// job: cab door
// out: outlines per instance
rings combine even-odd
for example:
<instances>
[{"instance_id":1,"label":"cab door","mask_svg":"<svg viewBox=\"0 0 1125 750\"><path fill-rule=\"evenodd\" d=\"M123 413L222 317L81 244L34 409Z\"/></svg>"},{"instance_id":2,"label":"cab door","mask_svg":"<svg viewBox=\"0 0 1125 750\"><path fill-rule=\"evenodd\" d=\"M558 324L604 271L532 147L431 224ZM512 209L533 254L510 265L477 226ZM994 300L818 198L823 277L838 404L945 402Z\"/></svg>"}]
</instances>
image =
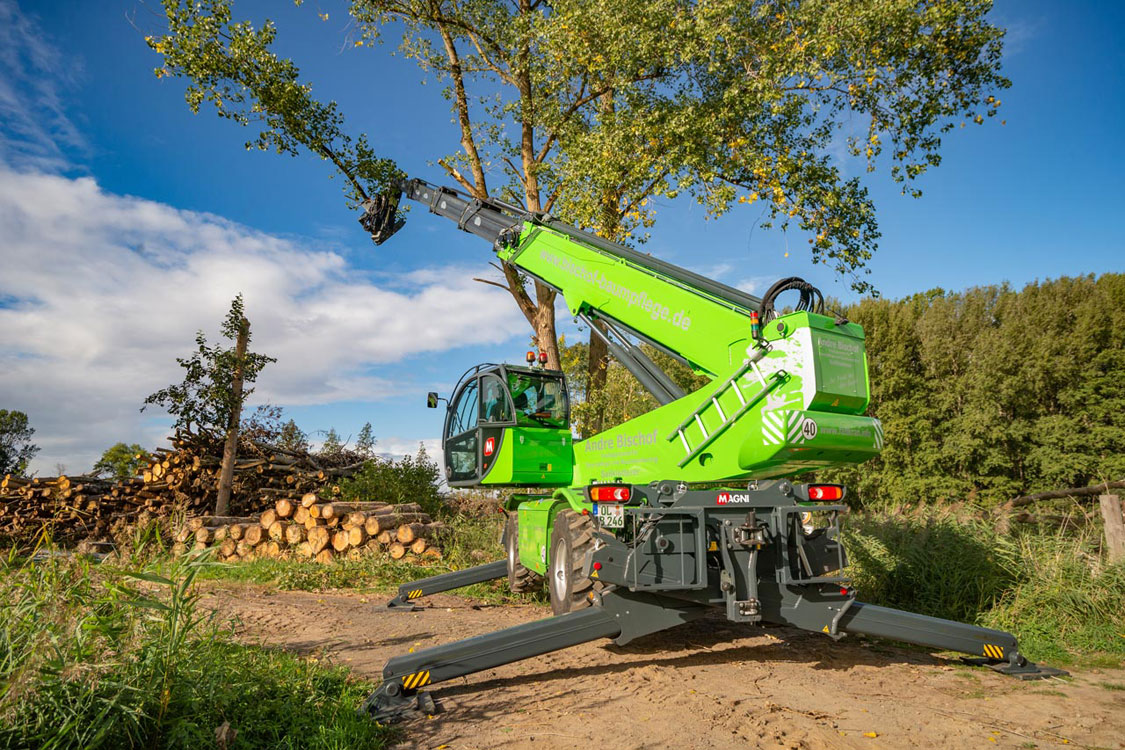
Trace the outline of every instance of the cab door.
<instances>
[{"instance_id":1,"label":"cab door","mask_svg":"<svg viewBox=\"0 0 1125 750\"><path fill-rule=\"evenodd\" d=\"M474 378L466 383L450 407L446 421L444 445L446 473L447 479L450 483L475 482L480 475L480 455L478 425L480 410L479 381Z\"/></svg>"}]
</instances>

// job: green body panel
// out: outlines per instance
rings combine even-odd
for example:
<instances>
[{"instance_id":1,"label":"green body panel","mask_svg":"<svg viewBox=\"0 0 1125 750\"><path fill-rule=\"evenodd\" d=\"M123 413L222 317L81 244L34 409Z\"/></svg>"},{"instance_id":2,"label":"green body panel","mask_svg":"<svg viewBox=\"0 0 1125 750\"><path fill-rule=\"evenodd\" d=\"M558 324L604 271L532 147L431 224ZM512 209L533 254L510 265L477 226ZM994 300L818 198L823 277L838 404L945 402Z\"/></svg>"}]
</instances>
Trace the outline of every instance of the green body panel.
<instances>
[{"instance_id":1,"label":"green body panel","mask_svg":"<svg viewBox=\"0 0 1125 750\"><path fill-rule=\"evenodd\" d=\"M517 503L519 537L518 542L520 561L525 567L541 574L546 574L548 552L550 548L551 536L555 518L560 510L571 509L581 512L592 509L592 504L586 501L585 495L581 489L557 490L550 498L523 496Z\"/></svg>"},{"instance_id":2,"label":"green body panel","mask_svg":"<svg viewBox=\"0 0 1125 750\"><path fill-rule=\"evenodd\" d=\"M481 485L498 486L569 486L573 481L573 437L568 429L517 427L505 427L503 431L496 457L481 481Z\"/></svg>"},{"instance_id":3,"label":"green body panel","mask_svg":"<svg viewBox=\"0 0 1125 750\"><path fill-rule=\"evenodd\" d=\"M783 476L813 469L862 462L878 454L882 447L882 431L877 419L861 416L869 397L862 328L852 323L840 326L825 316L801 312L781 317L767 326L771 350L761 361L734 382L747 402L760 395L756 403L735 421L722 428L744 405L734 388L719 387L739 367L732 367L712 384L667 405L583 441L575 442L575 485L621 480L639 484L673 477L691 483ZM719 434L699 455L680 467L688 452L675 428L698 411L699 421L691 420L682 433L691 447L702 444L708 435ZM772 384L779 373L776 386L764 393L763 379Z\"/></svg>"}]
</instances>

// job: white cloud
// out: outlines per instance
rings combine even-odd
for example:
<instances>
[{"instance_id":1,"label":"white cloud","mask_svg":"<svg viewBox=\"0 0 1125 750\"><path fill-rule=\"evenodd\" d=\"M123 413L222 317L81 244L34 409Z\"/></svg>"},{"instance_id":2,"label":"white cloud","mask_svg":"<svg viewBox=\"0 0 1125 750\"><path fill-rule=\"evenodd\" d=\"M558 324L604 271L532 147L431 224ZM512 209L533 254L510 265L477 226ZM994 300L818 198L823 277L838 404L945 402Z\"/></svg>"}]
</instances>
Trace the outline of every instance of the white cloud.
<instances>
[{"instance_id":1,"label":"white cloud","mask_svg":"<svg viewBox=\"0 0 1125 750\"><path fill-rule=\"evenodd\" d=\"M86 142L65 111L59 89L73 84L74 56L64 59L60 52L46 41L33 18L22 12L14 0L0 0L0 159L7 163L33 167L43 170L57 170L68 166L67 152L86 150Z\"/></svg>"},{"instance_id":2,"label":"white cloud","mask_svg":"<svg viewBox=\"0 0 1125 750\"><path fill-rule=\"evenodd\" d=\"M736 288L750 295L762 295L776 279L774 276L752 276L738 281L734 285Z\"/></svg>"},{"instance_id":3,"label":"white cloud","mask_svg":"<svg viewBox=\"0 0 1125 750\"><path fill-rule=\"evenodd\" d=\"M382 378L377 367L412 355L464 346L501 343L527 327L513 304L496 304L503 292L470 280L485 268L429 268L376 282L354 269L337 253L259 232L212 215L182 211L161 203L106 193L90 178L73 179L0 167L0 407L28 411L43 450L35 466L44 471L61 461L75 471L89 466L101 450L118 439L153 444L166 434L166 422L137 413L143 396L183 377L174 357L188 355L195 331L203 329L212 341L233 296L242 292L253 327L252 348L279 358L261 378L254 400L286 405L310 405L352 400L374 401L415 387ZM400 446L380 445L380 450L399 450Z\"/></svg>"}]
</instances>

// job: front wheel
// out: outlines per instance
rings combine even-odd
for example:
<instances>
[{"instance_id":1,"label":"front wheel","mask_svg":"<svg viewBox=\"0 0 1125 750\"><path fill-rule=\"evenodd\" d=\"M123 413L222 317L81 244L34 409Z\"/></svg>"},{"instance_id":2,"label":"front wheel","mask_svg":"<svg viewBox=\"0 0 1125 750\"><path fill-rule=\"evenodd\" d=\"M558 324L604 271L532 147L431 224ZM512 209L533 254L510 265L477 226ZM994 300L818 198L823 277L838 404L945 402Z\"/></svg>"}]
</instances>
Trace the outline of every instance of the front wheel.
<instances>
[{"instance_id":1,"label":"front wheel","mask_svg":"<svg viewBox=\"0 0 1125 750\"><path fill-rule=\"evenodd\" d=\"M590 578L582 575L582 569L587 551L592 548L594 540L591 517L569 510L559 511L553 524L548 584L552 609L556 615L578 610L590 606L591 602L589 598L593 583Z\"/></svg>"},{"instance_id":2,"label":"front wheel","mask_svg":"<svg viewBox=\"0 0 1125 750\"><path fill-rule=\"evenodd\" d=\"M510 590L515 593L530 593L539 589L542 585L542 578L539 574L523 565L519 558L518 523L517 511L513 510L508 516L505 529L505 545L507 561L508 579Z\"/></svg>"}]
</instances>

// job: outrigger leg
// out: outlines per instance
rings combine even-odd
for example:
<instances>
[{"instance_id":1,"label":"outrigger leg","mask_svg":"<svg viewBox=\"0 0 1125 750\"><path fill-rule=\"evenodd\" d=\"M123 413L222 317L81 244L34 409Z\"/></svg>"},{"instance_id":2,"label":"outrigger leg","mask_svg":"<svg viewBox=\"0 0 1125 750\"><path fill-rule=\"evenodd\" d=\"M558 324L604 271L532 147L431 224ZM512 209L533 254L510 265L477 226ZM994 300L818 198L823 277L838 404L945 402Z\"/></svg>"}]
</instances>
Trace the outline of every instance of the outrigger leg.
<instances>
[{"instance_id":1,"label":"outrigger leg","mask_svg":"<svg viewBox=\"0 0 1125 750\"><path fill-rule=\"evenodd\" d=\"M421 597L505 577L507 573L507 565L505 559L459 571L439 575L400 585L398 595L387 603L386 608L391 610L409 612L419 609L413 601Z\"/></svg>"},{"instance_id":2,"label":"outrigger leg","mask_svg":"<svg viewBox=\"0 0 1125 750\"><path fill-rule=\"evenodd\" d=\"M895 609L854 601L840 618L839 627L842 632L860 633L979 656L963 659L968 663L978 666L987 666L997 672L1023 680L1034 680L1067 675L1066 671L1031 662L1019 653L1017 639L1010 633L917 614Z\"/></svg>"},{"instance_id":3,"label":"outrigger leg","mask_svg":"<svg viewBox=\"0 0 1125 750\"><path fill-rule=\"evenodd\" d=\"M618 645L623 645L641 636L680 625L703 616L710 608L686 602L681 603L640 592L616 592L603 595L601 606L595 606L392 658L384 665L382 685L366 699L361 709L380 722L391 722L416 713L431 713L436 709L432 697L419 689L436 683L603 638L614 638Z\"/></svg>"}]
</instances>

